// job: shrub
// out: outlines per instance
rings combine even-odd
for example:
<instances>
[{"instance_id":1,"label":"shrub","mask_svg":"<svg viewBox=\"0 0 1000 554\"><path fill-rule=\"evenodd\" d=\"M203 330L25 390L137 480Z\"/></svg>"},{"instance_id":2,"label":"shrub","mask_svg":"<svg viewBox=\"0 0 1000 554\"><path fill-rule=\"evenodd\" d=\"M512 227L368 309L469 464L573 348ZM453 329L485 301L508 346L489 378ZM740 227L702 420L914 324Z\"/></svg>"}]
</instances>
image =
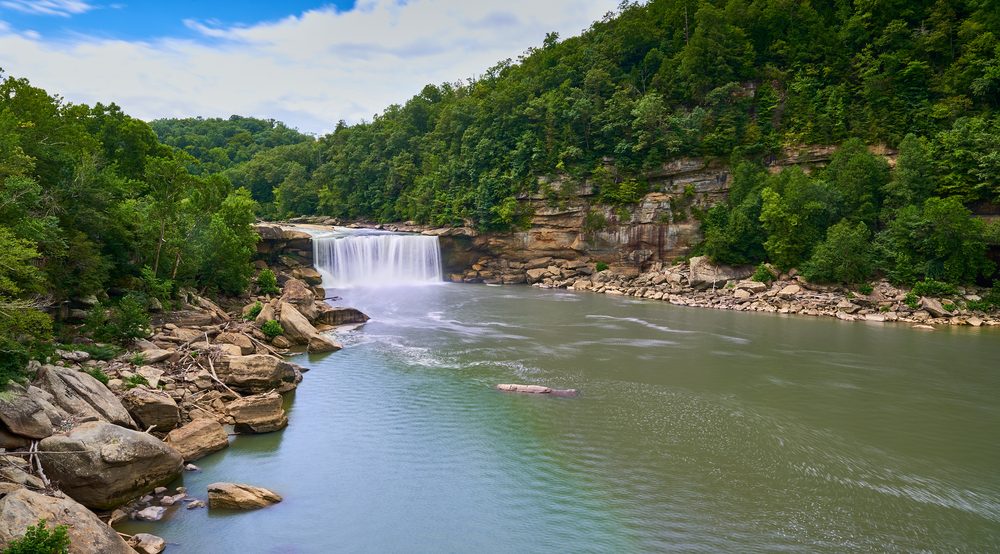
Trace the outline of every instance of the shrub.
<instances>
[{"instance_id":1,"label":"shrub","mask_svg":"<svg viewBox=\"0 0 1000 554\"><path fill-rule=\"evenodd\" d=\"M10 339L0 336L0 392L11 382L21 382L27 377L24 370L30 358L28 351L20 344Z\"/></svg>"},{"instance_id":2,"label":"shrub","mask_svg":"<svg viewBox=\"0 0 1000 554\"><path fill-rule=\"evenodd\" d=\"M40 519L36 525L28 527L23 537L10 541L1 554L64 554L69 552L70 541L67 532L67 526L59 525L51 529L47 527L45 519Z\"/></svg>"},{"instance_id":3,"label":"shrub","mask_svg":"<svg viewBox=\"0 0 1000 554\"><path fill-rule=\"evenodd\" d=\"M121 348L107 344L72 344L70 345L59 345L65 349L70 350L87 352L93 360L107 361L112 359L121 353Z\"/></svg>"},{"instance_id":4,"label":"shrub","mask_svg":"<svg viewBox=\"0 0 1000 554\"><path fill-rule=\"evenodd\" d=\"M774 276L764 263L757 265L754 273L751 277L751 280L758 282L765 283L769 283L774 280Z\"/></svg>"},{"instance_id":5,"label":"shrub","mask_svg":"<svg viewBox=\"0 0 1000 554\"><path fill-rule=\"evenodd\" d=\"M609 269L609 265L604 262L600 261L596 263L595 268L597 272L605 271L605 270Z\"/></svg>"},{"instance_id":6,"label":"shrub","mask_svg":"<svg viewBox=\"0 0 1000 554\"><path fill-rule=\"evenodd\" d=\"M124 387L129 390L138 386L149 386L148 380L143 376L138 374L134 374L124 380Z\"/></svg>"},{"instance_id":7,"label":"shrub","mask_svg":"<svg viewBox=\"0 0 1000 554\"><path fill-rule=\"evenodd\" d=\"M129 343L133 340L147 336L150 323L149 315L139 297L133 294L128 294L120 300L118 304L108 309L101 305L94 307L87 316L84 326L96 339L123 344Z\"/></svg>"},{"instance_id":8,"label":"shrub","mask_svg":"<svg viewBox=\"0 0 1000 554\"><path fill-rule=\"evenodd\" d=\"M869 295L873 292L874 288L870 283L863 283L858 286L858 291L864 295Z\"/></svg>"},{"instance_id":9,"label":"shrub","mask_svg":"<svg viewBox=\"0 0 1000 554\"><path fill-rule=\"evenodd\" d=\"M263 304L261 302L257 301L248 311L242 318L247 321L251 321L255 319L259 315L263 308Z\"/></svg>"},{"instance_id":10,"label":"shrub","mask_svg":"<svg viewBox=\"0 0 1000 554\"><path fill-rule=\"evenodd\" d=\"M904 302L909 308L916 310L919 306L919 296L912 292L906 294L904 298Z\"/></svg>"},{"instance_id":11,"label":"shrub","mask_svg":"<svg viewBox=\"0 0 1000 554\"><path fill-rule=\"evenodd\" d=\"M140 352L133 355L128 360L130 364L137 366L142 366L146 364L146 357L144 353Z\"/></svg>"},{"instance_id":12,"label":"shrub","mask_svg":"<svg viewBox=\"0 0 1000 554\"><path fill-rule=\"evenodd\" d=\"M261 326L261 330L267 337L272 339L279 335L284 334L284 329L278 321L274 320L268 320Z\"/></svg>"},{"instance_id":13,"label":"shrub","mask_svg":"<svg viewBox=\"0 0 1000 554\"><path fill-rule=\"evenodd\" d=\"M257 285L260 292L264 294L276 294L280 292L280 290L277 285L277 280L273 271L269 269L264 269L257 275Z\"/></svg>"},{"instance_id":14,"label":"shrub","mask_svg":"<svg viewBox=\"0 0 1000 554\"><path fill-rule=\"evenodd\" d=\"M949 296L958 294L956 287L947 283L930 279L925 280L915 283L912 289L913 294L920 296L930 296L934 297Z\"/></svg>"},{"instance_id":15,"label":"shrub","mask_svg":"<svg viewBox=\"0 0 1000 554\"><path fill-rule=\"evenodd\" d=\"M109 381L109 377L98 367L91 367L85 370L86 374L87 373L102 383L102 384L107 385Z\"/></svg>"},{"instance_id":16,"label":"shrub","mask_svg":"<svg viewBox=\"0 0 1000 554\"><path fill-rule=\"evenodd\" d=\"M596 211L590 211L586 214L583 226L583 230L585 234L591 234L607 227L607 220L603 213Z\"/></svg>"}]
</instances>

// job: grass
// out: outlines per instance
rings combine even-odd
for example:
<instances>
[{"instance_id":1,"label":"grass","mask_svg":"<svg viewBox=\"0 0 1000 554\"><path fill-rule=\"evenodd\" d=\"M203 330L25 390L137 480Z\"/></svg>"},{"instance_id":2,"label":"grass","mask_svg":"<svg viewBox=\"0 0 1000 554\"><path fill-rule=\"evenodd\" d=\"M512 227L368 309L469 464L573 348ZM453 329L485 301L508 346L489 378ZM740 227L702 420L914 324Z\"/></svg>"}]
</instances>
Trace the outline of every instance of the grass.
<instances>
[{"instance_id":1,"label":"grass","mask_svg":"<svg viewBox=\"0 0 1000 554\"><path fill-rule=\"evenodd\" d=\"M141 375L136 374L129 377L124 380L124 388L128 390L134 388L138 386L149 386L149 383L147 379Z\"/></svg>"}]
</instances>

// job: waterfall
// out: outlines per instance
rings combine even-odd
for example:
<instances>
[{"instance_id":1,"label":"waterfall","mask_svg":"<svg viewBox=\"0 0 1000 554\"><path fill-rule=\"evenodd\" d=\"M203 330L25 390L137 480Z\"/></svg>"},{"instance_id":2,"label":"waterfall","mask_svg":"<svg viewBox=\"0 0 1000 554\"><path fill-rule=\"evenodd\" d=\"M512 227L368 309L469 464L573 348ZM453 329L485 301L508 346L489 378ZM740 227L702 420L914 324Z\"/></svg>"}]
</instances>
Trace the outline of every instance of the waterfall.
<instances>
[{"instance_id":1,"label":"waterfall","mask_svg":"<svg viewBox=\"0 0 1000 554\"><path fill-rule=\"evenodd\" d=\"M314 264L323 277L324 286L334 288L346 288L360 286L382 286L437 283L442 282L441 258L438 237L365 231L359 232L355 231L324 236L313 236Z\"/></svg>"}]
</instances>

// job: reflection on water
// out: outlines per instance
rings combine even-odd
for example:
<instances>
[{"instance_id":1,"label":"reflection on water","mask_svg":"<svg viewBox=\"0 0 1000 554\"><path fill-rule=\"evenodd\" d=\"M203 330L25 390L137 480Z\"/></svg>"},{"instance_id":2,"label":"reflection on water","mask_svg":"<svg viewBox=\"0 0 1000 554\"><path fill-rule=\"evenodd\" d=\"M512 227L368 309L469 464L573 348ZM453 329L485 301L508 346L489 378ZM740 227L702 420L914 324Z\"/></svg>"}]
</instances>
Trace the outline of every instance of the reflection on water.
<instances>
[{"instance_id":1,"label":"reflection on water","mask_svg":"<svg viewBox=\"0 0 1000 554\"><path fill-rule=\"evenodd\" d=\"M333 551L482 552L765 551L995 551L1000 549L1000 379L995 368L1000 350L1000 334L991 329L944 329L927 334L902 327L673 307L662 303L516 287L439 286L343 291L344 303L361 308L374 318L366 325L341 337L346 349L333 355L295 360L311 367L291 406L290 427L281 433L236 438L231 449L198 462L205 471L185 475L185 484L198 497L213 480L244 482L277 490L286 500L265 510L213 517L205 510L179 511L165 524L130 524L126 532L149 531L165 536L174 552L328 552ZM568 399L497 393L493 384L519 381L582 390L580 398Z\"/></svg>"}]
</instances>

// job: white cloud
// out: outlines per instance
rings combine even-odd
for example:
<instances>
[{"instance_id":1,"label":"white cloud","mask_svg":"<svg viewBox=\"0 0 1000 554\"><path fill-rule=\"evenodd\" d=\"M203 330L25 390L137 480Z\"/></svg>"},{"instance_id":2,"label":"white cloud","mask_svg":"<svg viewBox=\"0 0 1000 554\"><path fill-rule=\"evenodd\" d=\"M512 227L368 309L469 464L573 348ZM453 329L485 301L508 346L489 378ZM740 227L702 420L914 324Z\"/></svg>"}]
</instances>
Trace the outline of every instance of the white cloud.
<instances>
[{"instance_id":1,"label":"white cloud","mask_svg":"<svg viewBox=\"0 0 1000 554\"><path fill-rule=\"evenodd\" d=\"M64 17L69 17L73 15L84 13L93 9L94 6L85 1L77 0L4 0L0 2L0 6L24 13L39 15L50 15Z\"/></svg>"},{"instance_id":2,"label":"white cloud","mask_svg":"<svg viewBox=\"0 0 1000 554\"><path fill-rule=\"evenodd\" d=\"M390 104L403 102L429 83L453 82L477 75L501 59L515 58L530 46L539 46L546 32L557 31L564 37L575 35L616 5L617 0L508 0L502 3L461 0L362 0L350 11L314 10L278 21L243 27L224 27L212 22L184 21L187 26L204 36L203 40L160 39L149 41L124 41L85 37L53 43L0 28L0 68L75 102L116 102L131 114L144 119L191 116L220 117L236 114L279 119L308 132L329 132L340 118L352 122L370 118Z\"/></svg>"}]
</instances>

